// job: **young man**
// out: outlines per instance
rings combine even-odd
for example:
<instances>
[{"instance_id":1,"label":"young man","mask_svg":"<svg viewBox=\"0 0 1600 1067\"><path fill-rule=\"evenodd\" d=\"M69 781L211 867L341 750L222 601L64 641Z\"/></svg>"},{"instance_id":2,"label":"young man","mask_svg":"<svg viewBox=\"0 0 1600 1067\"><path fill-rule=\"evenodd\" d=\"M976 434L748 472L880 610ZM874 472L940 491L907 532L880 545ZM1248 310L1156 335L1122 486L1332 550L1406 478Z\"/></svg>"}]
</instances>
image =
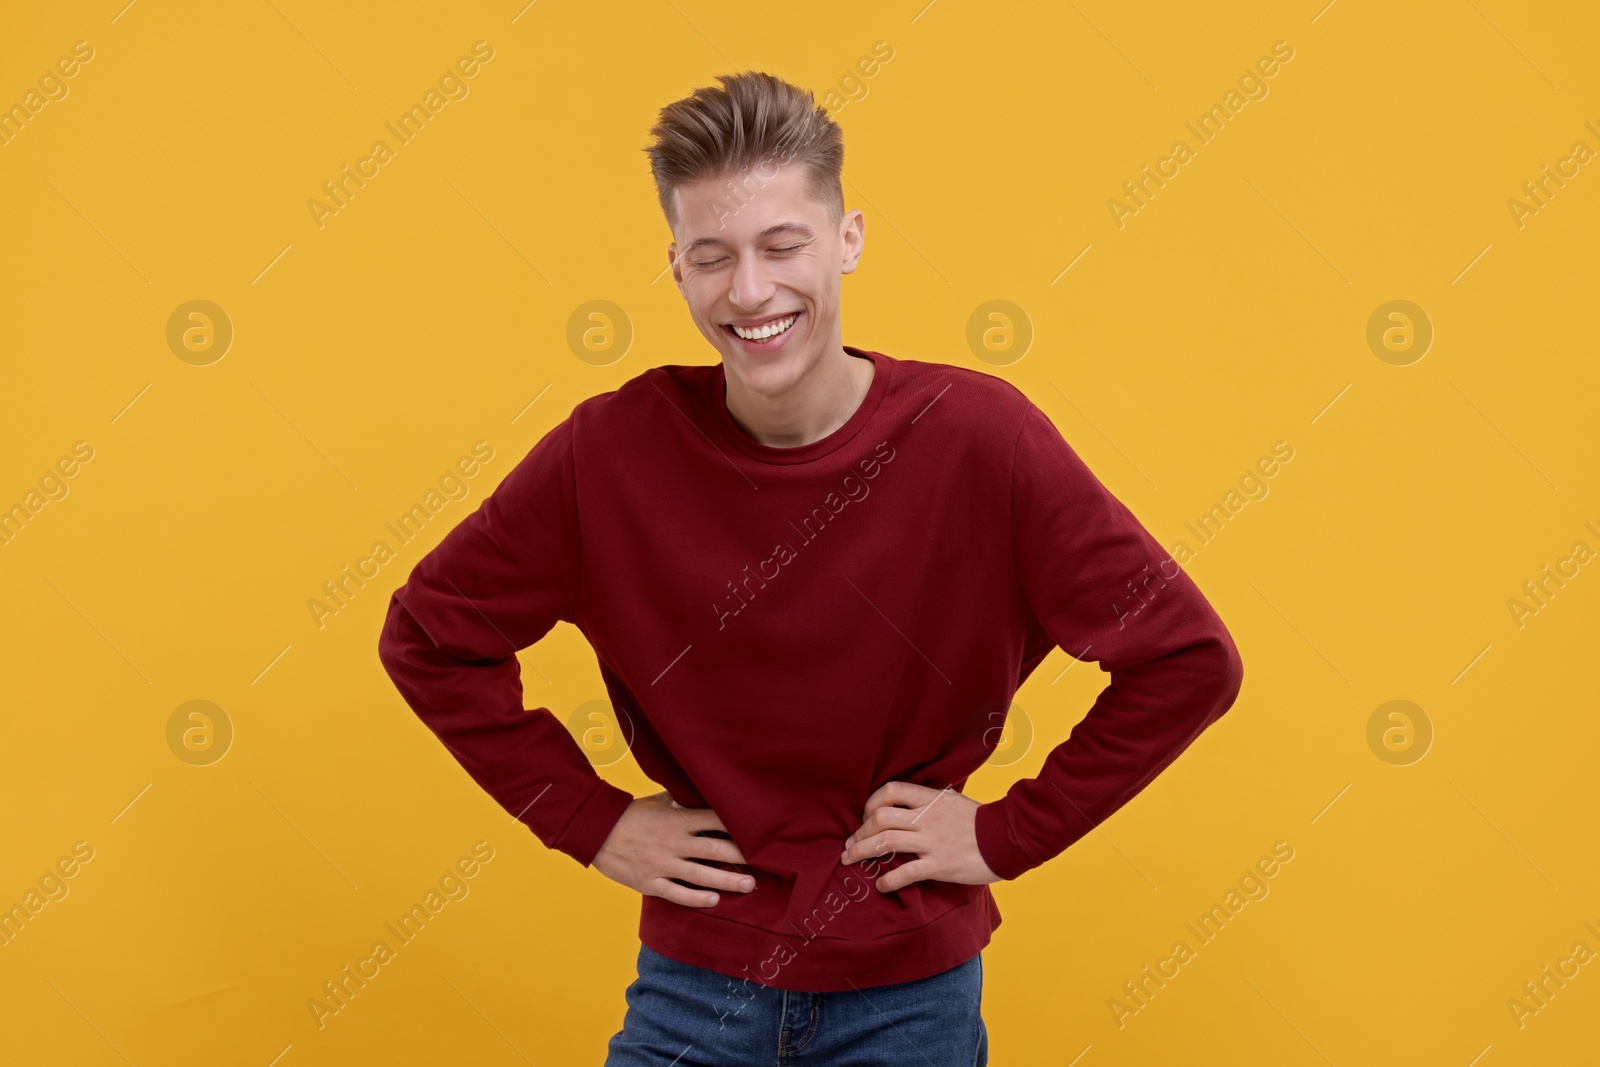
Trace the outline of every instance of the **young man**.
<instances>
[{"instance_id":1,"label":"young man","mask_svg":"<svg viewBox=\"0 0 1600 1067\"><path fill-rule=\"evenodd\" d=\"M674 279L719 365L660 365L577 405L412 572L393 596L378 651L402 696L482 787L549 846L642 894L638 972L608 1064L774 1064L804 1048L807 1062L986 1063L980 955L1001 919L987 883L1014 878L1054 857L1125 804L1234 703L1243 673L1236 645L1199 590L1021 391L993 375L841 345L840 288L864 250L863 214L843 209L841 132L809 93L765 74L742 73L663 108L648 155L673 240L667 251ZM586 636L640 767L665 792L637 799L600 777L555 714L523 708L517 655L561 620ZM959 791L994 748L1014 691L1056 646L1109 672L1112 680L1038 774L981 806Z\"/></svg>"}]
</instances>

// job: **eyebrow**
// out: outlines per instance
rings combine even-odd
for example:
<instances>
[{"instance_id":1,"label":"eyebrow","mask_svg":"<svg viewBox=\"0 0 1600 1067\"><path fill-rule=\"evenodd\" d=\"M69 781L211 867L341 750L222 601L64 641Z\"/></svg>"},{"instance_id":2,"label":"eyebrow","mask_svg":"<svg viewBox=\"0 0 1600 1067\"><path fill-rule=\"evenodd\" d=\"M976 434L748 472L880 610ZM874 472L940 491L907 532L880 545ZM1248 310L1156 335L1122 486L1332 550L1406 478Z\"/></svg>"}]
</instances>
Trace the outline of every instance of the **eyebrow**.
<instances>
[{"instance_id":1,"label":"eyebrow","mask_svg":"<svg viewBox=\"0 0 1600 1067\"><path fill-rule=\"evenodd\" d=\"M807 238L811 238L815 236L812 230L806 225L795 222L782 222L766 228L758 235L758 239L763 239L781 233L790 233ZM727 243L720 238L712 236L706 236L695 239L684 250L685 255L707 245L722 245Z\"/></svg>"}]
</instances>

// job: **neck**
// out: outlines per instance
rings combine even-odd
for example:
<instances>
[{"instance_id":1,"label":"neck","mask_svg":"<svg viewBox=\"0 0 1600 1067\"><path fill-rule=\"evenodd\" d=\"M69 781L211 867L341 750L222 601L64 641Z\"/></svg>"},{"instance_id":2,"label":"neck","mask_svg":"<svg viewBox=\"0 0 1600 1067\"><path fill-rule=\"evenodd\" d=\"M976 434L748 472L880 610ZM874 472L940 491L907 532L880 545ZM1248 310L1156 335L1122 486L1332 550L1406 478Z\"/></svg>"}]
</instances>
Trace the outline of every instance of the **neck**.
<instances>
[{"instance_id":1,"label":"neck","mask_svg":"<svg viewBox=\"0 0 1600 1067\"><path fill-rule=\"evenodd\" d=\"M724 366L727 410L735 423L752 438L768 447L789 448L802 446L826 437L845 424L863 402L877 371L872 359L852 356L841 346L832 346L801 379L780 393L768 394L751 390Z\"/></svg>"}]
</instances>

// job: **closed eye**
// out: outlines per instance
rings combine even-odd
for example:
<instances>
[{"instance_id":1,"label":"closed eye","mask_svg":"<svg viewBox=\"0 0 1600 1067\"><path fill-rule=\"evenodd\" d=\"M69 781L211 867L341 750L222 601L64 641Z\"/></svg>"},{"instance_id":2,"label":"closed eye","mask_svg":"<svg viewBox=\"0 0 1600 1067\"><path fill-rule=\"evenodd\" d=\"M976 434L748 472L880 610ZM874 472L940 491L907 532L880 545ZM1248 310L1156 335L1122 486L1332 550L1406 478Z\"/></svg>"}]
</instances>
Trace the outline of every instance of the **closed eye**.
<instances>
[{"instance_id":1,"label":"closed eye","mask_svg":"<svg viewBox=\"0 0 1600 1067\"><path fill-rule=\"evenodd\" d=\"M720 257L715 259L696 262L693 265L698 269L708 269L713 268L724 262L724 258ZM799 245L794 245L771 249L770 251L777 253L791 253L799 250L803 246Z\"/></svg>"}]
</instances>

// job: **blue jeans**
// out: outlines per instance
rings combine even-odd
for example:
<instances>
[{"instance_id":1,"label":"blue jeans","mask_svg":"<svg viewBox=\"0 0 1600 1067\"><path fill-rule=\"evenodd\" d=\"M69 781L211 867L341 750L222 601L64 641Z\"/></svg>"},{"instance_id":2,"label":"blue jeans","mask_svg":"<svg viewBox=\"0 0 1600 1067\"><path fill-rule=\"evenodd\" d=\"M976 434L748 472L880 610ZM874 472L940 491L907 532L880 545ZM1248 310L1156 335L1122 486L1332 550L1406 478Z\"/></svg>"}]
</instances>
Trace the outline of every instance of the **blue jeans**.
<instances>
[{"instance_id":1,"label":"blue jeans","mask_svg":"<svg viewBox=\"0 0 1600 1067\"><path fill-rule=\"evenodd\" d=\"M921 980L835 992L812 993L782 990L732 979L717 972L673 960L641 944L637 962L638 978L624 991L627 1005L622 1029L610 1039L605 1067L752 1067L795 1065L822 1067L883 1067L902 1063L919 1067L987 1067L987 1032L980 1013L982 982L981 953L961 965Z\"/></svg>"}]
</instances>

